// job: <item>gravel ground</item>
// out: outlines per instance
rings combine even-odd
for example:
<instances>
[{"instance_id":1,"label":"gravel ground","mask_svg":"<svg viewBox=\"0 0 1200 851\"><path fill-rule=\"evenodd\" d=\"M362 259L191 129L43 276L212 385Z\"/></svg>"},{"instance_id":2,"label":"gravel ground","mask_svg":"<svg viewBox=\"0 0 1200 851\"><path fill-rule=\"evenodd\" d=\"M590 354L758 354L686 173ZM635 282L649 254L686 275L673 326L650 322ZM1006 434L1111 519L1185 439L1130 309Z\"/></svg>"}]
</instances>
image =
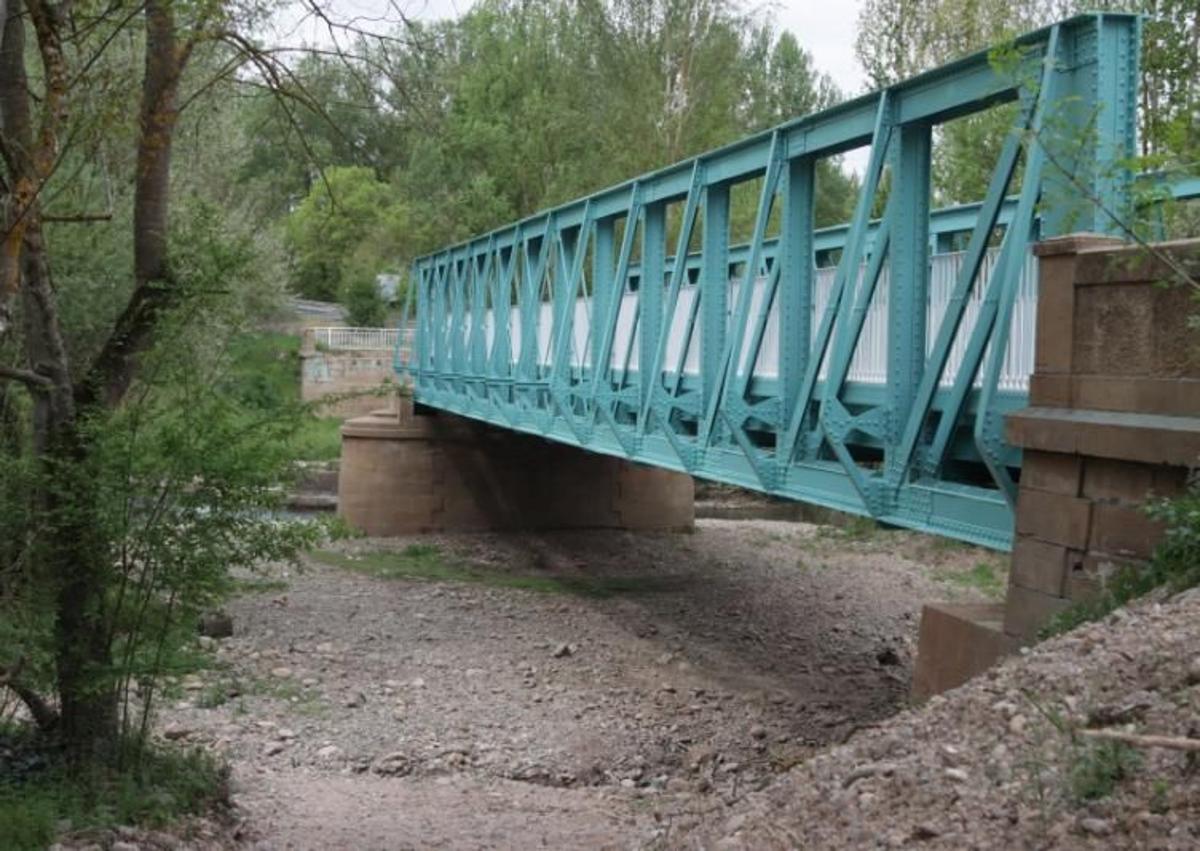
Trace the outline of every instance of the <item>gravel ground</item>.
<instances>
[{"instance_id":1,"label":"gravel ground","mask_svg":"<svg viewBox=\"0 0 1200 851\"><path fill-rule=\"evenodd\" d=\"M631 848L707 844L701 821L727 826L742 806L764 806L763 790L791 787L790 770L834 743L877 736L872 728L906 706L920 605L933 599L977 599L978 563L1002 564L1001 556L904 532L765 521L703 520L692 534L567 533L530 537L485 535L420 538L447 564L470 567L474 581L387 579L371 573L312 561L306 569L260 585L231 604L235 636L211 643L219 665L183 680L161 720L165 737L216 749L230 759L239 814L238 845L265 849L534 848ZM402 551L416 540L345 542L339 552L346 565L381 549ZM757 844L745 828L733 841ZM853 790L875 788L878 780L866 779Z\"/></svg>"},{"instance_id":2,"label":"gravel ground","mask_svg":"<svg viewBox=\"0 0 1200 851\"><path fill-rule=\"evenodd\" d=\"M762 792L751 794L731 807L698 807L688 816L689 826L672 841L680 847L732 849L823 848L938 848L953 849L1098 848L1200 849L1200 773L1196 754L1169 748L1121 748L1089 738L1081 731L1097 729L1199 739L1200 725L1200 590L1163 602L1148 601L1039 646L957 690L932 700L923 710L906 712L803 764Z\"/></svg>"}]
</instances>

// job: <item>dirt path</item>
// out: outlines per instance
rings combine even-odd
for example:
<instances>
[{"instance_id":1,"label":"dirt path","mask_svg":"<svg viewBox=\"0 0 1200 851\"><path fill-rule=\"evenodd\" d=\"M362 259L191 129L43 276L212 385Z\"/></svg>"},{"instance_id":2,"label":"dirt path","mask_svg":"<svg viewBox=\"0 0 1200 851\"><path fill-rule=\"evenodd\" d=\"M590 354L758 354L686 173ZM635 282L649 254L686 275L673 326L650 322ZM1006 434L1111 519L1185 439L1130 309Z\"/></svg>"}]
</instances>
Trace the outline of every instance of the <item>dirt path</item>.
<instances>
[{"instance_id":1,"label":"dirt path","mask_svg":"<svg viewBox=\"0 0 1200 851\"><path fill-rule=\"evenodd\" d=\"M910 534L761 521L708 521L691 534L567 533L531 539L514 536L462 536L412 541L355 541L315 560L305 572L259 584L232 604L236 635L217 644L218 668L180 682L180 695L163 717L165 735L217 748L233 763L236 800L245 813L245 835L261 849L668 847L708 809L745 797L816 751L892 714L906 702L919 607L928 600L976 596L999 556Z\"/></svg>"}]
</instances>

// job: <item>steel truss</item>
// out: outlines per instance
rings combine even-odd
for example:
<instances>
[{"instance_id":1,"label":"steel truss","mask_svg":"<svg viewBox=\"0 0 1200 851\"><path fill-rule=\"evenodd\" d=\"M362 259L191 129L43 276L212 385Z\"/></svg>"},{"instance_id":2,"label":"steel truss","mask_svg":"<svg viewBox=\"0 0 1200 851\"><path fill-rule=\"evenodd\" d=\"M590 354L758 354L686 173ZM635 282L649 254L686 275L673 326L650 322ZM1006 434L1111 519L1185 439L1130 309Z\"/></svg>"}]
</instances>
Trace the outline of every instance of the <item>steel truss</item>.
<instances>
[{"instance_id":1,"label":"steel truss","mask_svg":"<svg viewBox=\"0 0 1200 851\"><path fill-rule=\"evenodd\" d=\"M1025 404L1025 394L998 387L1019 277L1035 238L1072 232L1114 230L1099 204L1117 210L1127 204L1132 178L1119 164L1134 153L1140 20L1132 15L1092 13L1019 38L1010 69L985 52L537 215L414 261L406 311L416 331L412 357L402 364L419 403L586 448L1002 549L1010 547L1020 454L1003 439L1003 415ZM1005 102L1017 102L1016 118L981 204L930 214L931 135L938 124ZM817 161L868 144L871 150L853 217L845 227L818 232L813 225ZM847 380L868 311L886 300L886 382L869 384ZM931 259L956 231L967 240L953 288L939 318L928 316ZM745 245L730 245L731 189L756 180L758 200L752 235ZM841 254L820 314L813 311L817 254ZM761 357L768 322L778 323L778 345L769 369ZM951 348L957 346L956 367L947 371Z\"/></svg>"}]
</instances>

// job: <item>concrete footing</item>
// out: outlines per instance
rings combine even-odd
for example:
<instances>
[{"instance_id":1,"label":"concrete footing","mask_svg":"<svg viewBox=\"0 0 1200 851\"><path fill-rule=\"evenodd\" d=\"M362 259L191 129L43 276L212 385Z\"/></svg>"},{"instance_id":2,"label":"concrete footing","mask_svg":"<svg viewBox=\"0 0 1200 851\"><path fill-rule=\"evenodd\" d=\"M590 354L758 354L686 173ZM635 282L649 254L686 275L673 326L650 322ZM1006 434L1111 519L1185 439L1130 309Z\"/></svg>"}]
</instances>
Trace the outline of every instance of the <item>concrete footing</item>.
<instances>
[{"instance_id":1,"label":"concrete footing","mask_svg":"<svg viewBox=\"0 0 1200 851\"><path fill-rule=\"evenodd\" d=\"M410 399L401 399L400 411L380 411L348 421L342 428L342 454L339 483L339 512L351 526L373 536L391 536L433 531L531 530L572 528L687 529L694 523L694 491L691 477L602 455L440 412L415 410Z\"/></svg>"},{"instance_id":2,"label":"concrete footing","mask_svg":"<svg viewBox=\"0 0 1200 851\"><path fill-rule=\"evenodd\" d=\"M932 604L924 606L920 626L917 657L912 686L912 696L915 701L922 701L933 695L956 687L989 668L1018 647L1018 640L1004 632L1005 604Z\"/></svg>"}]
</instances>

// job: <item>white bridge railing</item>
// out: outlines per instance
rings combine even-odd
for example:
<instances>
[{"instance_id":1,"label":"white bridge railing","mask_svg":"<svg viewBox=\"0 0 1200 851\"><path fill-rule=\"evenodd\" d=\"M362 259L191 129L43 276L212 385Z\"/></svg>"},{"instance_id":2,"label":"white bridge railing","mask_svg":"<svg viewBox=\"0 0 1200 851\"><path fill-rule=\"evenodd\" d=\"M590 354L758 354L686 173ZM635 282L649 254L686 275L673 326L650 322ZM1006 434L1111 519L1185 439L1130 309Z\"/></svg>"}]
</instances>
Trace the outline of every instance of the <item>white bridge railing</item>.
<instances>
[{"instance_id":1,"label":"white bridge railing","mask_svg":"<svg viewBox=\"0 0 1200 851\"><path fill-rule=\"evenodd\" d=\"M359 351L394 351L399 343L399 330L386 328L324 327L310 328L316 347L328 350Z\"/></svg>"},{"instance_id":2,"label":"white bridge railing","mask_svg":"<svg viewBox=\"0 0 1200 851\"><path fill-rule=\"evenodd\" d=\"M1029 254L1023 265L1011 319L1010 334L999 381L999 390L1027 392L1033 367L1038 276L1036 258ZM887 331L888 271L885 265L848 373L848 381L875 384L886 383L888 346ZM963 253L946 253L931 257L927 315L927 351L931 349L964 258ZM956 375L982 305L983 294L999 253L993 248L985 256L981 272L969 296L961 326L956 334L940 384L948 387ZM637 294L626 291L621 299L611 359L613 369L637 370L639 363ZM591 367L591 300L582 297L575 305L570 352L572 369ZM770 310L759 356L752 373L759 378L777 378L780 339L777 299ZM669 333L663 366L671 370L678 361L687 319L697 290L693 285L682 287ZM550 366L554 306L549 301L539 305L537 329L539 366ZM832 268L816 269L811 320L813 330L819 324L831 291L836 270ZM697 323L684 360L684 374L698 375L702 327ZM521 345L522 329L519 308L510 308L510 361L514 362ZM763 278L755 280L750 316L758 316L764 287ZM487 349L491 351L495 334L493 310L489 309L484 318ZM737 300L740 281L731 281L727 302L730 315ZM752 342L747 333L742 347L743 368ZM823 364L819 375L823 378L828 364ZM464 316L469 330L471 316Z\"/></svg>"}]
</instances>

